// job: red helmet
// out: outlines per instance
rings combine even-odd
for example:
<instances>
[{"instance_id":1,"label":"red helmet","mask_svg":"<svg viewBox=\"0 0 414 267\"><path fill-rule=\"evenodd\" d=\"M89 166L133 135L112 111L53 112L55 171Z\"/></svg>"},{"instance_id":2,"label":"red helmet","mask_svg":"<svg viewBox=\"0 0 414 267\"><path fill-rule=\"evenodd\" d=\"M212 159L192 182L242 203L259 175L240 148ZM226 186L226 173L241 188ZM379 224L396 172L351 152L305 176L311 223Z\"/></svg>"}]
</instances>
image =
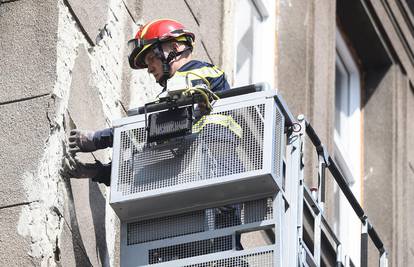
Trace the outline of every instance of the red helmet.
<instances>
[{"instance_id":1,"label":"red helmet","mask_svg":"<svg viewBox=\"0 0 414 267\"><path fill-rule=\"evenodd\" d=\"M193 33L186 30L184 26L180 23L176 21L168 19L162 19L158 20L155 20L146 24L139 29L134 39L131 40L127 43L130 49L129 62L132 69L137 69L148 68L144 61L144 56L149 49L150 48L157 44L174 39L178 41L183 41L188 43L192 49L195 38Z\"/></svg>"}]
</instances>

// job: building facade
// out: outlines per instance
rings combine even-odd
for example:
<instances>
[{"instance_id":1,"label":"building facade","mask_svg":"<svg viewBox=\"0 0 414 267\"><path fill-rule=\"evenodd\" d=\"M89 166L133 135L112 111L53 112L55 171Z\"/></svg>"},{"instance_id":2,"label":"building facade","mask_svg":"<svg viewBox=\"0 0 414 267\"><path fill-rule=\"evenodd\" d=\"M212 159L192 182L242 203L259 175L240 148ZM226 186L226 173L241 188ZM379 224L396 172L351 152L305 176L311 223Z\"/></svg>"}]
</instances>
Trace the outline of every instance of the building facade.
<instances>
[{"instance_id":1,"label":"building facade","mask_svg":"<svg viewBox=\"0 0 414 267\"><path fill-rule=\"evenodd\" d=\"M231 84L235 86L266 81L283 96L294 115L305 114L347 178L348 184L379 233L388 251L391 266L408 266L414 259L414 233L409 226L413 217L414 191L414 123L410 118L414 111L414 4L409 0L318 0L227 0L223 1L181 0L168 1L130 0L81 1L77 0L15 1L0 0L0 106L1 112L0 167L0 266L119 266L119 221L108 203L109 188L91 181L63 178L59 172L67 149L67 133L74 128L95 130L111 126L112 120L126 116L126 111L153 99L161 89L145 70L132 70L128 67L126 42L135 35L138 25L157 18L171 18L180 21L196 34L195 57L217 65L224 69ZM360 223L333 180L328 177L326 216L352 262L359 266ZM316 153L307 148L305 179L308 187L317 186ZM82 155L81 160L93 162L95 157L103 161L109 161L112 153L108 150ZM378 256L373 248L370 252L370 266L376 266Z\"/></svg>"}]
</instances>

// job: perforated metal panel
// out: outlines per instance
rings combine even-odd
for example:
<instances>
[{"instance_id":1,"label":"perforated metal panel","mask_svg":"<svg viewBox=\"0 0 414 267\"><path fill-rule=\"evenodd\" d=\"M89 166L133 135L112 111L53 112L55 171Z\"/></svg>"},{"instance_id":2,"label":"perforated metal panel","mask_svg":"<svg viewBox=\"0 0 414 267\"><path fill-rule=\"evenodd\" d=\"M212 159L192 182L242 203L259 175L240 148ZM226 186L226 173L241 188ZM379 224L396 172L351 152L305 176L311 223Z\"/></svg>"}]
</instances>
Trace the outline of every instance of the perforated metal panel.
<instances>
[{"instance_id":1,"label":"perforated metal panel","mask_svg":"<svg viewBox=\"0 0 414 267\"><path fill-rule=\"evenodd\" d=\"M175 260L187 258L214 253L220 252L227 251L232 249L232 235L228 236L225 236L196 241L170 246L153 249L149 251L149 263L152 264L165 262Z\"/></svg>"},{"instance_id":2,"label":"perforated metal panel","mask_svg":"<svg viewBox=\"0 0 414 267\"><path fill-rule=\"evenodd\" d=\"M273 141L275 150L273 155L274 155L274 171L280 178L284 175L281 175L282 171L282 158L283 152L284 130L284 119L282 114L276 106L277 112L275 112L275 137Z\"/></svg>"},{"instance_id":3,"label":"perforated metal panel","mask_svg":"<svg viewBox=\"0 0 414 267\"><path fill-rule=\"evenodd\" d=\"M215 124L205 126L201 132L187 137L172 140L166 144L155 144L147 145L144 127L122 131L120 137L121 148L119 159L117 191L121 192L123 196L145 191L154 190L195 181L216 178L223 176L261 169L263 161L263 148L264 120L265 116L264 104L245 107L229 111L214 113L231 117L244 129L242 138L237 137L229 128Z\"/></svg>"},{"instance_id":4,"label":"perforated metal panel","mask_svg":"<svg viewBox=\"0 0 414 267\"><path fill-rule=\"evenodd\" d=\"M207 231L215 229L220 229L245 224L273 219L273 210L271 198L262 199L233 204L222 207L211 208L175 215L140 221L127 223L127 245L132 245L152 241Z\"/></svg>"},{"instance_id":5,"label":"perforated metal panel","mask_svg":"<svg viewBox=\"0 0 414 267\"><path fill-rule=\"evenodd\" d=\"M214 260L201 263L193 264L189 265L185 265L185 267L203 267L207 266L228 267L274 267L274 252L272 251L253 253L245 255L227 258L218 260Z\"/></svg>"},{"instance_id":6,"label":"perforated metal panel","mask_svg":"<svg viewBox=\"0 0 414 267\"><path fill-rule=\"evenodd\" d=\"M193 257L207 256L205 263L225 264L250 262L254 264L264 263L272 264L273 260L264 255L273 254L273 249L271 245L264 254L262 249L254 253L248 251L238 250L241 236L237 231L242 230L274 227L274 205L272 197L266 198L204 209L185 213L145 220L122 223L122 243L121 247L124 251L123 257L128 259L126 266L134 266L158 264L171 262L172 266L183 266L191 262ZM210 261L208 257L214 253L225 253L225 259ZM183 259L186 264L182 264Z\"/></svg>"},{"instance_id":7,"label":"perforated metal panel","mask_svg":"<svg viewBox=\"0 0 414 267\"><path fill-rule=\"evenodd\" d=\"M146 143L145 115L126 118L124 126L121 120L115 130L111 190L111 203L118 216L122 219L157 216L164 214L206 206L210 203L223 203L229 199L244 199L250 196L268 195L280 188L276 180L280 178L281 142L283 131L283 117L272 99L261 92L220 100L215 103L212 115L224 117L241 130L236 132L229 124L217 122L207 124L200 130L184 137L171 139L163 143Z\"/></svg>"}]
</instances>

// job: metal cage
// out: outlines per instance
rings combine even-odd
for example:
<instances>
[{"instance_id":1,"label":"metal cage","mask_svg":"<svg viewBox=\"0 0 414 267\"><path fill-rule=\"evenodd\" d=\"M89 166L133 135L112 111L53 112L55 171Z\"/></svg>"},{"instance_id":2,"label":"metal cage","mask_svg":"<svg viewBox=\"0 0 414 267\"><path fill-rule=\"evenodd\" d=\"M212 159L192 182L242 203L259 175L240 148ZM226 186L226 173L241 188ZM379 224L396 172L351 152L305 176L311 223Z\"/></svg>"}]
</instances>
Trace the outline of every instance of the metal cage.
<instances>
[{"instance_id":1,"label":"metal cage","mask_svg":"<svg viewBox=\"0 0 414 267\"><path fill-rule=\"evenodd\" d=\"M121 265L125 267L136 266L200 266L246 267L265 266L348 266L351 262L339 239L335 235L324 217L325 193L325 169L329 170L362 223L361 240L361 266L367 266L368 236L379 251L379 266L388 266L387 251L377 233L347 185L345 179L324 147L310 124L301 116L296 120L290 112L282 98L269 89L221 99L214 103L213 116L227 119L227 123L213 122L197 129L192 121L184 128L189 135L147 142L146 115L135 115L115 122L110 204L121 219ZM318 154L318 194L311 195L304 182L304 144L306 135L310 138ZM242 235L259 231L268 237L265 243L256 244L252 247L243 248ZM151 111L162 108L167 106L164 102L152 107ZM256 84L232 93L258 88Z\"/></svg>"},{"instance_id":2,"label":"metal cage","mask_svg":"<svg viewBox=\"0 0 414 267\"><path fill-rule=\"evenodd\" d=\"M222 115L230 118L242 128L238 136L227 127L212 123L198 132L182 137L172 138L164 143L146 143L145 114L124 118L114 123L114 143L110 202L120 219L141 218L160 216L248 199L271 195L279 189L281 184L282 150L284 119L274 100L274 91L267 90L218 100L213 104L213 114Z\"/></svg>"},{"instance_id":3,"label":"metal cage","mask_svg":"<svg viewBox=\"0 0 414 267\"><path fill-rule=\"evenodd\" d=\"M121 260L122 266L220 266L228 267L239 266L273 267L276 255L275 244L269 244L249 249L242 250L240 243L241 233L253 229L271 229L275 227L276 208L271 197L237 203L233 203L225 206L215 207L150 219L142 220L132 220L123 222L121 226Z\"/></svg>"}]
</instances>

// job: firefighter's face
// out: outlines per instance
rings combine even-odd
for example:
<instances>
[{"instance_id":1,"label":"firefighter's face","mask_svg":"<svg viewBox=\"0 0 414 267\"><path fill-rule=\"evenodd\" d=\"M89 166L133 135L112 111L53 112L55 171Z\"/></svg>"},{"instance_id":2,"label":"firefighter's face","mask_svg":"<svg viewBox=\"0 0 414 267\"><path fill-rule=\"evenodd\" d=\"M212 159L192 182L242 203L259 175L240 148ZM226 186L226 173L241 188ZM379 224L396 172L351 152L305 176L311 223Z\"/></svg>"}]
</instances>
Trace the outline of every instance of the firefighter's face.
<instances>
[{"instance_id":1,"label":"firefighter's face","mask_svg":"<svg viewBox=\"0 0 414 267\"><path fill-rule=\"evenodd\" d=\"M156 56L152 50L150 50L145 56L144 60L146 65L148 66L147 71L148 69L148 73L152 74L157 82L162 78L163 74L162 61Z\"/></svg>"}]
</instances>

